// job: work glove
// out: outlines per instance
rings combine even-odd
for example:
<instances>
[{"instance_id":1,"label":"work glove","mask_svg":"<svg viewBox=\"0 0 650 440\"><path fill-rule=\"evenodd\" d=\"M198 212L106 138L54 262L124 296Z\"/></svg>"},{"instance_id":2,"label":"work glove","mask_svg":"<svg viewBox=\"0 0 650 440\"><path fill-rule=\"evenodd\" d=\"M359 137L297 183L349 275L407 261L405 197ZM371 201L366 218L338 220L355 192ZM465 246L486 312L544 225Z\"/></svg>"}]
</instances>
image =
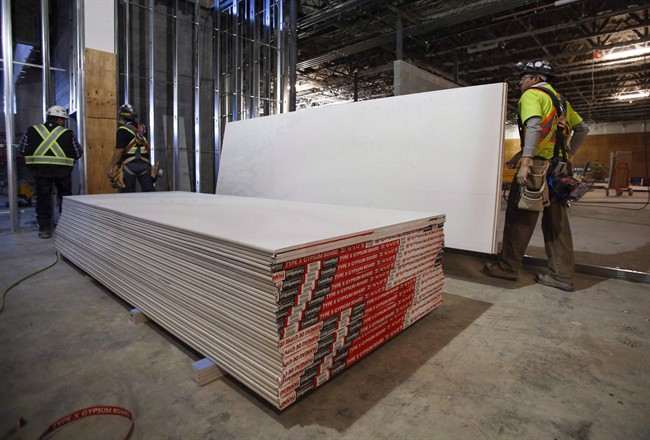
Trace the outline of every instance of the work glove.
<instances>
[{"instance_id":1,"label":"work glove","mask_svg":"<svg viewBox=\"0 0 650 440\"><path fill-rule=\"evenodd\" d=\"M522 186L526 186L528 183L528 173L532 160L530 157L522 157L519 163L519 168L517 171L517 183Z\"/></svg>"},{"instance_id":2,"label":"work glove","mask_svg":"<svg viewBox=\"0 0 650 440\"><path fill-rule=\"evenodd\" d=\"M158 177L162 175L162 170L159 169L159 162L156 162L154 166L153 164L151 167L150 174L152 178L154 183L157 181Z\"/></svg>"},{"instance_id":3,"label":"work glove","mask_svg":"<svg viewBox=\"0 0 650 440\"><path fill-rule=\"evenodd\" d=\"M108 178L110 179L116 174L118 166L117 165L115 166L110 166L112 167L108 168L107 173L106 172Z\"/></svg>"},{"instance_id":4,"label":"work glove","mask_svg":"<svg viewBox=\"0 0 650 440\"><path fill-rule=\"evenodd\" d=\"M125 187L124 180L123 170L123 166L119 166L113 168L109 173L109 179L112 187L119 190Z\"/></svg>"}]
</instances>

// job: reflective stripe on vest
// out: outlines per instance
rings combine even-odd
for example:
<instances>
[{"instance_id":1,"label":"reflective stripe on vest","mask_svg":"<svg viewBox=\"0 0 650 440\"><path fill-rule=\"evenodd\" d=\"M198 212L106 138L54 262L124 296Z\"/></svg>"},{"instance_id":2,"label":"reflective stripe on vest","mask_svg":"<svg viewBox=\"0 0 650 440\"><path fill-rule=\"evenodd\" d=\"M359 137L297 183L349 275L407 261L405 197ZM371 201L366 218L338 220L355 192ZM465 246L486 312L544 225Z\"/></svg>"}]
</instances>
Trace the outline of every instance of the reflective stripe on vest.
<instances>
[{"instance_id":1,"label":"reflective stripe on vest","mask_svg":"<svg viewBox=\"0 0 650 440\"><path fill-rule=\"evenodd\" d=\"M133 137L133 138L126 147L126 155L135 155L140 147L144 147L144 153L142 150L141 154L147 155L149 153L148 149L138 142L138 134L125 125L118 127L118 130L121 129L128 131Z\"/></svg>"},{"instance_id":2,"label":"reflective stripe on vest","mask_svg":"<svg viewBox=\"0 0 650 440\"><path fill-rule=\"evenodd\" d=\"M61 126L56 126L50 133L46 126L41 124L33 126L42 139L41 142L32 155L25 157L25 164L39 164L54 165L73 166L75 159L68 158L58 143L58 138L68 130ZM53 152L54 156L45 155L49 152Z\"/></svg>"}]
</instances>

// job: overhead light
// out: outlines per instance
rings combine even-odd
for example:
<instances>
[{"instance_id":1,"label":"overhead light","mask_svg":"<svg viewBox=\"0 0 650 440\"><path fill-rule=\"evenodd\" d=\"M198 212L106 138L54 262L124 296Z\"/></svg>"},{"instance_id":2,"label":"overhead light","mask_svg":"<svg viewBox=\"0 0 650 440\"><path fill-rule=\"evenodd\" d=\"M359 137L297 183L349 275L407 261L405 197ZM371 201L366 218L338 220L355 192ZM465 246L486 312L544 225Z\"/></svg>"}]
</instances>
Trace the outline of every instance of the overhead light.
<instances>
[{"instance_id":1,"label":"overhead light","mask_svg":"<svg viewBox=\"0 0 650 440\"><path fill-rule=\"evenodd\" d=\"M646 48L637 48L625 50L618 52L610 52L603 55L602 59L606 61L611 60L615 60L625 58L645 55L650 53L650 47Z\"/></svg>"},{"instance_id":2,"label":"overhead light","mask_svg":"<svg viewBox=\"0 0 650 440\"><path fill-rule=\"evenodd\" d=\"M644 98L650 96L650 92L636 92L634 93L624 94L617 97L620 100L630 100Z\"/></svg>"}]
</instances>

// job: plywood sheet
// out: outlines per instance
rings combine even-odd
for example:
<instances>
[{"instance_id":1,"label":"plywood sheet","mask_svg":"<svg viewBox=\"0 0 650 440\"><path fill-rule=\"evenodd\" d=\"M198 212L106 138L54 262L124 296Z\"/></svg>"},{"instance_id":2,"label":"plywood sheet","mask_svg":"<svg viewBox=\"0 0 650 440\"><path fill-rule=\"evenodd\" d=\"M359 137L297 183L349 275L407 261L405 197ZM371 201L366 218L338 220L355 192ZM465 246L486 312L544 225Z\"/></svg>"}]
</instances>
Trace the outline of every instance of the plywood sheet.
<instances>
[{"instance_id":1,"label":"plywood sheet","mask_svg":"<svg viewBox=\"0 0 650 440\"><path fill-rule=\"evenodd\" d=\"M496 253L497 216L500 196L507 84L503 83L416 94L306 110L250 120L229 123L226 129L216 192L220 194L358 206L441 212L447 216L445 231L447 247L487 253Z\"/></svg>"},{"instance_id":2,"label":"plywood sheet","mask_svg":"<svg viewBox=\"0 0 650 440\"><path fill-rule=\"evenodd\" d=\"M85 73L86 111L87 117L101 118L110 119L113 123L115 121L117 112L117 102L116 85L117 81L116 60L116 55L114 54L91 49L87 49L85 53Z\"/></svg>"},{"instance_id":3,"label":"plywood sheet","mask_svg":"<svg viewBox=\"0 0 650 440\"><path fill-rule=\"evenodd\" d=\"M89 117L86 120L86 161L88 172L88 192L91 194L104 194L117 192L111 186L106 173L110 163L115 143L116 124L114 119L93 118Z\"/></svg>"},{"instance_id":4,"label":"plywood sheet","mask_svg":"<svg viewBox=\"0 0 650 440\"><path fill-rule=\"evenodd\" d=\"M109 166L115 142L117 102L116 101L116 54L90 49L86 49L85 56L86 128L86 157L88 193L93 194L115 192L106 176L106 172Z\"/></svg>"}]
</instances>

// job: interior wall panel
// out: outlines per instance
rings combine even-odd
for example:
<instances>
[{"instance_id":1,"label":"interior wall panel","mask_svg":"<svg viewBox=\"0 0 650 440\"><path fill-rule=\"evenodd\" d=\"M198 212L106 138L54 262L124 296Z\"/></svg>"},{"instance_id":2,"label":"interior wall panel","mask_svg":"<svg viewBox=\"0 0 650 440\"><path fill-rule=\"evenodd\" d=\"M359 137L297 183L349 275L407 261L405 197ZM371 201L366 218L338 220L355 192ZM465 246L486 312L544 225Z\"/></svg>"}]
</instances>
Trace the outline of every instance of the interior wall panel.
<instances>
[{"instance_id":1,"label":"interior wall panel","mask_svg":"<svg viewBox=\"0 0 650 440\"><path fill-rule=\"evenodd\" d=\"M602 166L609 167L610 163L610 154L623 151L632 153L632 163L627 165L629 165L630 177L650 177L648 173L648 145L650 145L650 133L615 133L617 134L595 135L589 135L584 144L575 156L575 163L579 166L583 166L588 159L592 166Z\"/></svg>"},{"instance_id":2,"label":"interior wall panel","mask_svg":"<svg viewBox=\"0 0 650 440\"><path fill-rule=\"evenodd\" d=\"M425 92L429 91L440 90L459 87L458 85L439 76L406 62L401 60L398 60L393 63L394 85L394 96Z\"/></svg>"},{"instance_id":3,"label":"interior wall panel","mask_svg":"<svg viewBox=\"0 0 650 440\"><path fill-rule=\"evenodd\" d=\"M446 247L496 254L496 232L501 180L507 84L501 83L424 93L310 109L262 118L227 123L217 187L217 194L385 208L432 211L447 214Z\"/></svg>"},{"instance_id":4,"label":"interior wall panel","mask_svg":"<svg viewBox=\"0 0 650 440\"><path fill-rule=\"evenodd\" d=\"M610 163L610 154L621 151L632 152L632 163L629 164L630 170L630 177L650 177L648 162L648 145L650 145L650 133L640 133L633 133L590 134L587 138L574 158L572 163L577 167L583 167L589 159L591 168L598 167L609 167ZM519 139L505 139L505 149L504 164L514 155L520 151L520 143ZM598 173L599 177L603 173Z\"/></svg>"}]
</instances>

